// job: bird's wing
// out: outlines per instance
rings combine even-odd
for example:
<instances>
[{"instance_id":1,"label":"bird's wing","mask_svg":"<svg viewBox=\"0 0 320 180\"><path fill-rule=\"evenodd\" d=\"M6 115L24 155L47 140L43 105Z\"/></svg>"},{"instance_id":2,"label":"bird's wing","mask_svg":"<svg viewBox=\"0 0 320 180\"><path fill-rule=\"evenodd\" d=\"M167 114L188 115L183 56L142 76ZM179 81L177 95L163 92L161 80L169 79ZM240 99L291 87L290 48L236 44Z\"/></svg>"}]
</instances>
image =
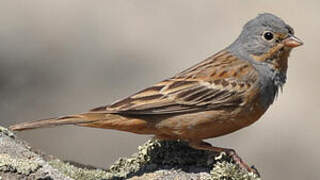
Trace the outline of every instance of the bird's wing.
<instances>
[{"instance_id":1,"label":"bird's wing","mask_svg":"<svg viewBox=\"0 0 320 180\"><path fill-rule=\"evenodd\" d=\"M225 108L242 106L245 100L244 96L248 89L252 87L257 78L256 71L252 71L253 66L249 63L239 59L226 51L222 51L200 63L182 72L171 78L156 84L124 99L116 102L108 106L104 106L93 109L92 112L102 111L127 114L135 114L139 115L144 114L163 114L184 113Z\"/></svg>"}]
</instances>

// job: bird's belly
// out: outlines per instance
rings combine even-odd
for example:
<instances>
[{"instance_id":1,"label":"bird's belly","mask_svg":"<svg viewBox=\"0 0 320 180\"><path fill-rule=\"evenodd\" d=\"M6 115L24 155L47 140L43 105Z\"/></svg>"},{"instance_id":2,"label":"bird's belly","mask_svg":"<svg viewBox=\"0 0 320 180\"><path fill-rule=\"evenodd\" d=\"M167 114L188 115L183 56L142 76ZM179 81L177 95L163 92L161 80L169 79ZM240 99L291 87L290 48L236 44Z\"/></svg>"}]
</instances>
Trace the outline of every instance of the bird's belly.
<instances>
[{"instance_id":1,"label":"bird's belly","mask_svg":"<svg viewBox=\"0 0 320 180\"><path fill-rule=\"evenodd\" d=\"M209 111L183 115L173 117L162 121L157 124L156 127L159 131L159 133L163 133L163 135L170 136L174 138L189 140L192 139L205 139L220 136L231 133L244 127L248 126L258 120L264 113L267 110L258 106L258 103L246 108L242 108L238 111L227 112L223 111Z\"/></svg>"}]
</instances>

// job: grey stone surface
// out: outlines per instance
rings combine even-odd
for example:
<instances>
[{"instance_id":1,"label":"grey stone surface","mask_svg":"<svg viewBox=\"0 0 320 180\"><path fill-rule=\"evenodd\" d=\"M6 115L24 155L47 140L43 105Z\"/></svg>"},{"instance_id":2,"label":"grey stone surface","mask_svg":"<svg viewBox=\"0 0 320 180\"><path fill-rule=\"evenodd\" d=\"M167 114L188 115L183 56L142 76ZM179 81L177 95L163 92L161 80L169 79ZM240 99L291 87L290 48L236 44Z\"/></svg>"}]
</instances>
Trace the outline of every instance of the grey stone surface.
<instances>
[{"instance_id":1,"label":"grey stone surface","mask_svg":"<svg viewBox=\"0 0 320 180\"><path fill-rule=\"evenodd\" d=\"M67 180L75 179L80 180L121 179L143 180L148 179L160 180L179 179L226 180L259 180L253 173L249 173L245 170L241 169L236 165L230 162L230 159L223 154L217 154L212 152L195 150L189 147L186 143L178 141L166 141L150 140L138 148L138 152L127 158L121 158L117 161L108 169L100 169L79 164L72 162L65 162L40 152L35 152L28 144L16 137L13 133L0 126L0 180L11 179L44 179Z\"/></svg>"}]
</instances>

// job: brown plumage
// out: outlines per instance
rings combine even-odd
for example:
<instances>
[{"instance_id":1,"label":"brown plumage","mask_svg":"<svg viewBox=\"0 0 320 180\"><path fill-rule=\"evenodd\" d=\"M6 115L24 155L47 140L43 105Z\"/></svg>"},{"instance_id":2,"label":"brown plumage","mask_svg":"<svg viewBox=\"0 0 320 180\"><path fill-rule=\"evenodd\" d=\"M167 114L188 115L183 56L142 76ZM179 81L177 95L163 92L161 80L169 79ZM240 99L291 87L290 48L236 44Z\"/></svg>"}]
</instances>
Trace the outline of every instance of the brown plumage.
<instances>
[{"instance_id":1,"label":"brown plumage","mask_svg":"<svg viewBox=\"0 0 320 180\"><path fill-rule=\"evenodd\" d=\"M276 16L269 14L262 14L247 23L238 39L227 48L171 78L167 79L115 103L93 109L87 113L62 117L23 123L11 126L11 130L21 130L62 125L74 125L90 127L121 130L141 134L153 134L160 139L181 139L187 141L194 148L218 151L226 151L235 161L248 170L252 170L237 156L233 150L213 147L202 140L230 133L247 126L258 120L273 102L278 90L285 83L287 67L287 59L292 48L302 45L302 42L293 36L293 29Z\"/></svg>"},{"instance_id":2,"label":"brown plumage","mask_svg":"<svg viewBox=\"0 0 320 180\"><path fill-rule=\"evenodd\" d=\"M158 83L122 100L116 102L110 105L96 108L87 113L44 120L33 121L11 126L11 130L21 130L52 126L73 124L75 125L128 131L141 134L155 134L158 136L172 136L172 138L179 138L184 137L184 140L195 139L194 134L198 134L197 137L200 140L206 138L213 137L225 134L248 125L256 120L247 121L241 121L237 128L233 127L227 130L226 126L222 128L215 125L216 121L224 119L235 119L239 112L251 117L263 115L261 111L258 115L252 115L247 113L257 95L258 89L253 87L257 81L257 73L249 63L236 58L226 51L223 51L207 59L201 63L171 78ZM197 126L209 126L211 129L210 133L200 133ZM212 114L209 119L201 118L203 113L208 114ZM190 121L185 116L194 117L194 121ZM226 63L229 63L226 68L219 68ZM234 76L234 69L239 69L238 73ZM207 76L213 72L218 72L213 76ZM229 113L221 113L224 112L237 112L237 114ZM190 129L184 132L184 129ZM171 126L176 123L175 127Z\"/></svg>"}]
</instances>

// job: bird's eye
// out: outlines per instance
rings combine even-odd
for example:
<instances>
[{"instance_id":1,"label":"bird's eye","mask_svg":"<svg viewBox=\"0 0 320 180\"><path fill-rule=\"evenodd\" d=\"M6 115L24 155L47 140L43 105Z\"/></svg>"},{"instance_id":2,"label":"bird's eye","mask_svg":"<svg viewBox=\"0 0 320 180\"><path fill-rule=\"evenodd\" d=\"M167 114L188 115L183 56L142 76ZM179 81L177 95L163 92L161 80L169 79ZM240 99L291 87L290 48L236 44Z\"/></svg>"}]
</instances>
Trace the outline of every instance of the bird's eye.
<instances>
[{"instance_id":1,"label":"bird's eye","mask_svg":"<svg viewBox=\"0 0 320 180\"><path fill-rule=\"evenodd\" d=\"M290 29L288 31L289 34L294 35L294 31Z\"/></svg>"},{"instance_id":2,"label":"bird's eye","mask_svg":"<svg viewBox=\"0 0 320 180\"><path fill-rule=\"evenodd\" d=\"M266 32L264 32L263 36L265 40L269 41L273 39L274 37L273 33L268 31Z\"/></svg>"}]
</instances>

